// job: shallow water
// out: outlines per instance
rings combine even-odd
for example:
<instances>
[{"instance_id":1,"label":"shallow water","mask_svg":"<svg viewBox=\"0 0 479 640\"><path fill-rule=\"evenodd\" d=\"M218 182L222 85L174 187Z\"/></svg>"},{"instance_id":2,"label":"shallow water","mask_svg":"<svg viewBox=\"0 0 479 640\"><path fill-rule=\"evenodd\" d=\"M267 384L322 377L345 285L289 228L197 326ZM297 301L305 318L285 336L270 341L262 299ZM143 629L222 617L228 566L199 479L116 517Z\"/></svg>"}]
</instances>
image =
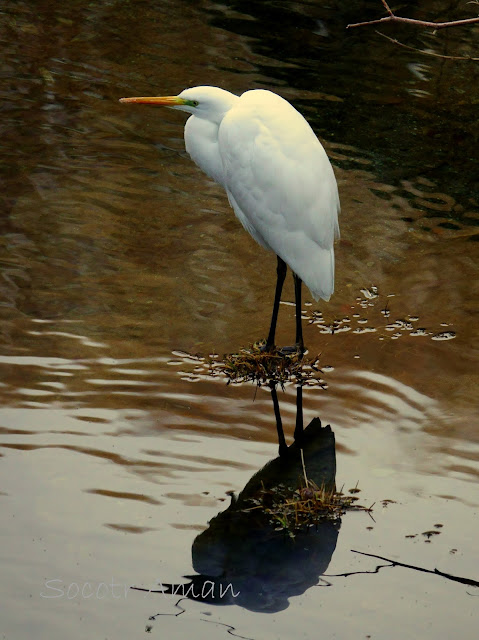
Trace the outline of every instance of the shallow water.
<instances>
[{"instance_id":1,"label":"shallow water","mask_svg":"<svg viewBox=\"0 0 479 640\"><path fill-rule=\"evenodd\" d=\"M477 588L400 566L374 569L385 562L350 551L360 551L478 581L477 527L479 456L477 405L478 371L478 65L429 56L390 43L371 30L345 31L345 24L380 14L379 2L368 2L366 14L354 5L291 3L87 3L81 0L69 4L5 2L1 11L2 195L0 262L0 380L2 631L4 638L131 637L148 627L159 636L279 638L316 636L319 624L325 637L477 637ZM319 415L336 435L337 485L360 486L361 503L374 505L372 514L345 513L329 565L315 588L283 590L288 607L270 615L231 605L224 606L132 591L128 587L182 582L182 576L194 574L190 550L196 537L229 502L228 491L240 492L254 473L277 455L276 429L269 393L248 385L232 386L208 374L204 356L234 352L266 334L275 279L275 258L256 246L235 219L221 190L196 169L183 151L182 114L118 105L121 96L172 93L197 84L219 85L239 93L251 87L271 88L293 102L309 118L333 161L342 201L341 238L336 251L336 292L329 303L311 304L306 294L304 329L310 356L319 353L326 389L304 389L305 421ZM445 55L472 55L478 26L432 35L404 29L386 31L406 44ZM288 442L294 428L295 390L289 386L279 395ZM288 343L294 330L294 308L283 304L277 342ZM421 16L458 16L446 2L424 2ZM292 301L293 287L288 278L284 301Z\"/></svg>"}]
</instances>

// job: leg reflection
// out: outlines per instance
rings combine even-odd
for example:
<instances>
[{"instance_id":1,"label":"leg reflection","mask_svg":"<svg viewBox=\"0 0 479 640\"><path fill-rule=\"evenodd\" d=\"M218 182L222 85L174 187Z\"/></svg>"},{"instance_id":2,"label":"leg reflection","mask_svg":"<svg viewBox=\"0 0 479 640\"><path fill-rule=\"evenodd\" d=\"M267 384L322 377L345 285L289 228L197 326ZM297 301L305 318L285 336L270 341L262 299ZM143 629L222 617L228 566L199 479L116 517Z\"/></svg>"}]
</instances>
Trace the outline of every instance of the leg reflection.
<instances>
[{"instance_id":1,"label":"leg reflection","mask_svg":"<svg viewBox=\"0 0 479 640\"><path fill-rule=\"evenodd\" d=\"M278 436L279 450L279 455L283 456L287 453L288 447L285 438L280 411L278 398L276 389L277 383L270 381L269 385L271 392ZM298 384L297 388L296 407L296 421L294 433L294 441L299 448L302 448L303 444L303 402L302 385Z\"/></svg>"},{"instance_id":2,"label":"leg reflection","mask_svg":"<svg viewBox=\"0 0 479 640\"><path fill-rule=\"evenodd\" d=\"M276 383L271 381L269 384L270 387L273 404L277 430L279 446L279 455L282 456L286 454L288 448L285 439L282 423L278 400L276 389Z\"/></svg>"}]
</instances>

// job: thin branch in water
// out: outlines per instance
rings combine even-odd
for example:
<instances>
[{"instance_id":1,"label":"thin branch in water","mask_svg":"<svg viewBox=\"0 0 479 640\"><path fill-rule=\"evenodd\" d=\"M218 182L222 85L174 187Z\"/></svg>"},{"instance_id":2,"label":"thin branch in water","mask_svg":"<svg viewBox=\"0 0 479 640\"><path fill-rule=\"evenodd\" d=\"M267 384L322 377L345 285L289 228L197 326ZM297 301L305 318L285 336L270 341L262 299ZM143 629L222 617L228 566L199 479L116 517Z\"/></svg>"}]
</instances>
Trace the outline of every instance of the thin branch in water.
<instances>
[{"instance_id":1,"label":"thin branch in water","mask_svg":"<svg viewBox=\"0 0 479 640\"><path fill-rule=\"evenodd\" d=\"M235 637L245 640L252 640L254 639L242 636L241 636L235 633L236 629L234 626L224 623L218 621L203 619L200 620L209 623L223 626L227 628L227 633L232 636Z\"/></svg>"},{"instance_id":2,"label":"thin branch in water","mask_svg":"<svg viewBox=\"0 0 479 640\"><path fill-rule=\"evenodd\" d=\"M322 574L328 577L348 577L354 575L363 575L367 574L367 575L379 573L379 569L395 566L391 564L385 565L377 565L375 569L371 571L354 571L345 573L335 574Z\"/></svg>"},{"instance_id":3,"label":"thin branch in water","mask_svg":"<svg viewBox=\"0 0 479 640\"><path fill-rule=\"evenodd\" d=\"M392 38L381 32L376 30L377 34L385 38L394 44L415 52L427 55L444 59L456 60L460 60L479 61L479 57L461 56L452 56L443 54L435 53L435 52L417 48L403 43L394 38Z\"/></svg>"},{"instance_id":4,"label":"thin branch in water","mask_svg":"<svg viewBox=\"0 0 479 640\"><path fill-rule=\"evenodd\" d=\"M351 550L352 552L377 559L379 559L391 563L391 566L398 566L411 569L418 571L440 576L452 581L458 582L462 584L479 587L479 581L467 578L464 578L443 572L437 569L432 570L404 563L381 556L355 550Z\"/></svg>"},{"instance_id":5,"label":"thin branch in water","mask_svg":"<svg viewBox=\"0 0 479 640\"><path fill-rule=\"evenodd\" d=\"M183 599L187 599L182 597L175 603L174 607L179 609L179 613L159 613L149 616L148 620L152 621L161 616L170 616L177 617L181 615L187 611L181 605L180 607L180 603ZM153 593L158 593L156 592L164 593L161 591L153 591L148 589L144 589L136 587L129 587L133 589L140 591L149 591Z\"/></svg>"}]
</instances>

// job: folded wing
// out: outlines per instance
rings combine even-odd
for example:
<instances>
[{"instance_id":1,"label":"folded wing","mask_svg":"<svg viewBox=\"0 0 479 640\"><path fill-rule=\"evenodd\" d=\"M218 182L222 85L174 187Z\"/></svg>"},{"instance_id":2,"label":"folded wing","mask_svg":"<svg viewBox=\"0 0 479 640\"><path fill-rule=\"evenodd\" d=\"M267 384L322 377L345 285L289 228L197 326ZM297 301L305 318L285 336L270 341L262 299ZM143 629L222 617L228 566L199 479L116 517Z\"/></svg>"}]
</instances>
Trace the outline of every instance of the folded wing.
<instances>
[{"instance_id":1,"label":"folded wing","mask_svg":"<svg viewBox=\"0 0 479 640\"><path fill-rule=\"evenodd\" d=\"M308 123L288 102L268 91L257 90L244 93L235 107L226 114L219 128L218 143L224 170L224 184L233 209L244 226L259 243L278 254L306 284L315 298L329 299L334 289L334 238L339 235L338 222L339 201L336 180L327 155Z\"/></svg>"}]
</instances>

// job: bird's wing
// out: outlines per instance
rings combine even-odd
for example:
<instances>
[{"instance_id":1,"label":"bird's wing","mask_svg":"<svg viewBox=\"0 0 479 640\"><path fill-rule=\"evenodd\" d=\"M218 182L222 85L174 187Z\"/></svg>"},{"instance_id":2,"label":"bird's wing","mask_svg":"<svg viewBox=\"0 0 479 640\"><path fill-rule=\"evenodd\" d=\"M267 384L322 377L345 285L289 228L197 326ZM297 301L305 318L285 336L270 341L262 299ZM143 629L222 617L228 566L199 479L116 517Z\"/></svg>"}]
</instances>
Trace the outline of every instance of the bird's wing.
<instances>
[{"instance_id":1,"label":"bird's wing","mask_svg":"<svg viewBox=\"0 0 479 640\"><path fill-rule=\"evenodd\" d=\"M254 229L253 236L264 245L269 247L287 263L305 282L315 296L328 298L332 291L334 276L333 241L338 232L339 201L336 182L329 159L314 133L301 115L288 103L278 96L267 91L251 91L243 95L236 106L226 114L219 128L219 148L224 168L225 187L237 214L239 209L247 224L242 220L245 227ZM314 276L315 269L322 271L323 285L319 285Z\"/></svg>"}]
</instances>

